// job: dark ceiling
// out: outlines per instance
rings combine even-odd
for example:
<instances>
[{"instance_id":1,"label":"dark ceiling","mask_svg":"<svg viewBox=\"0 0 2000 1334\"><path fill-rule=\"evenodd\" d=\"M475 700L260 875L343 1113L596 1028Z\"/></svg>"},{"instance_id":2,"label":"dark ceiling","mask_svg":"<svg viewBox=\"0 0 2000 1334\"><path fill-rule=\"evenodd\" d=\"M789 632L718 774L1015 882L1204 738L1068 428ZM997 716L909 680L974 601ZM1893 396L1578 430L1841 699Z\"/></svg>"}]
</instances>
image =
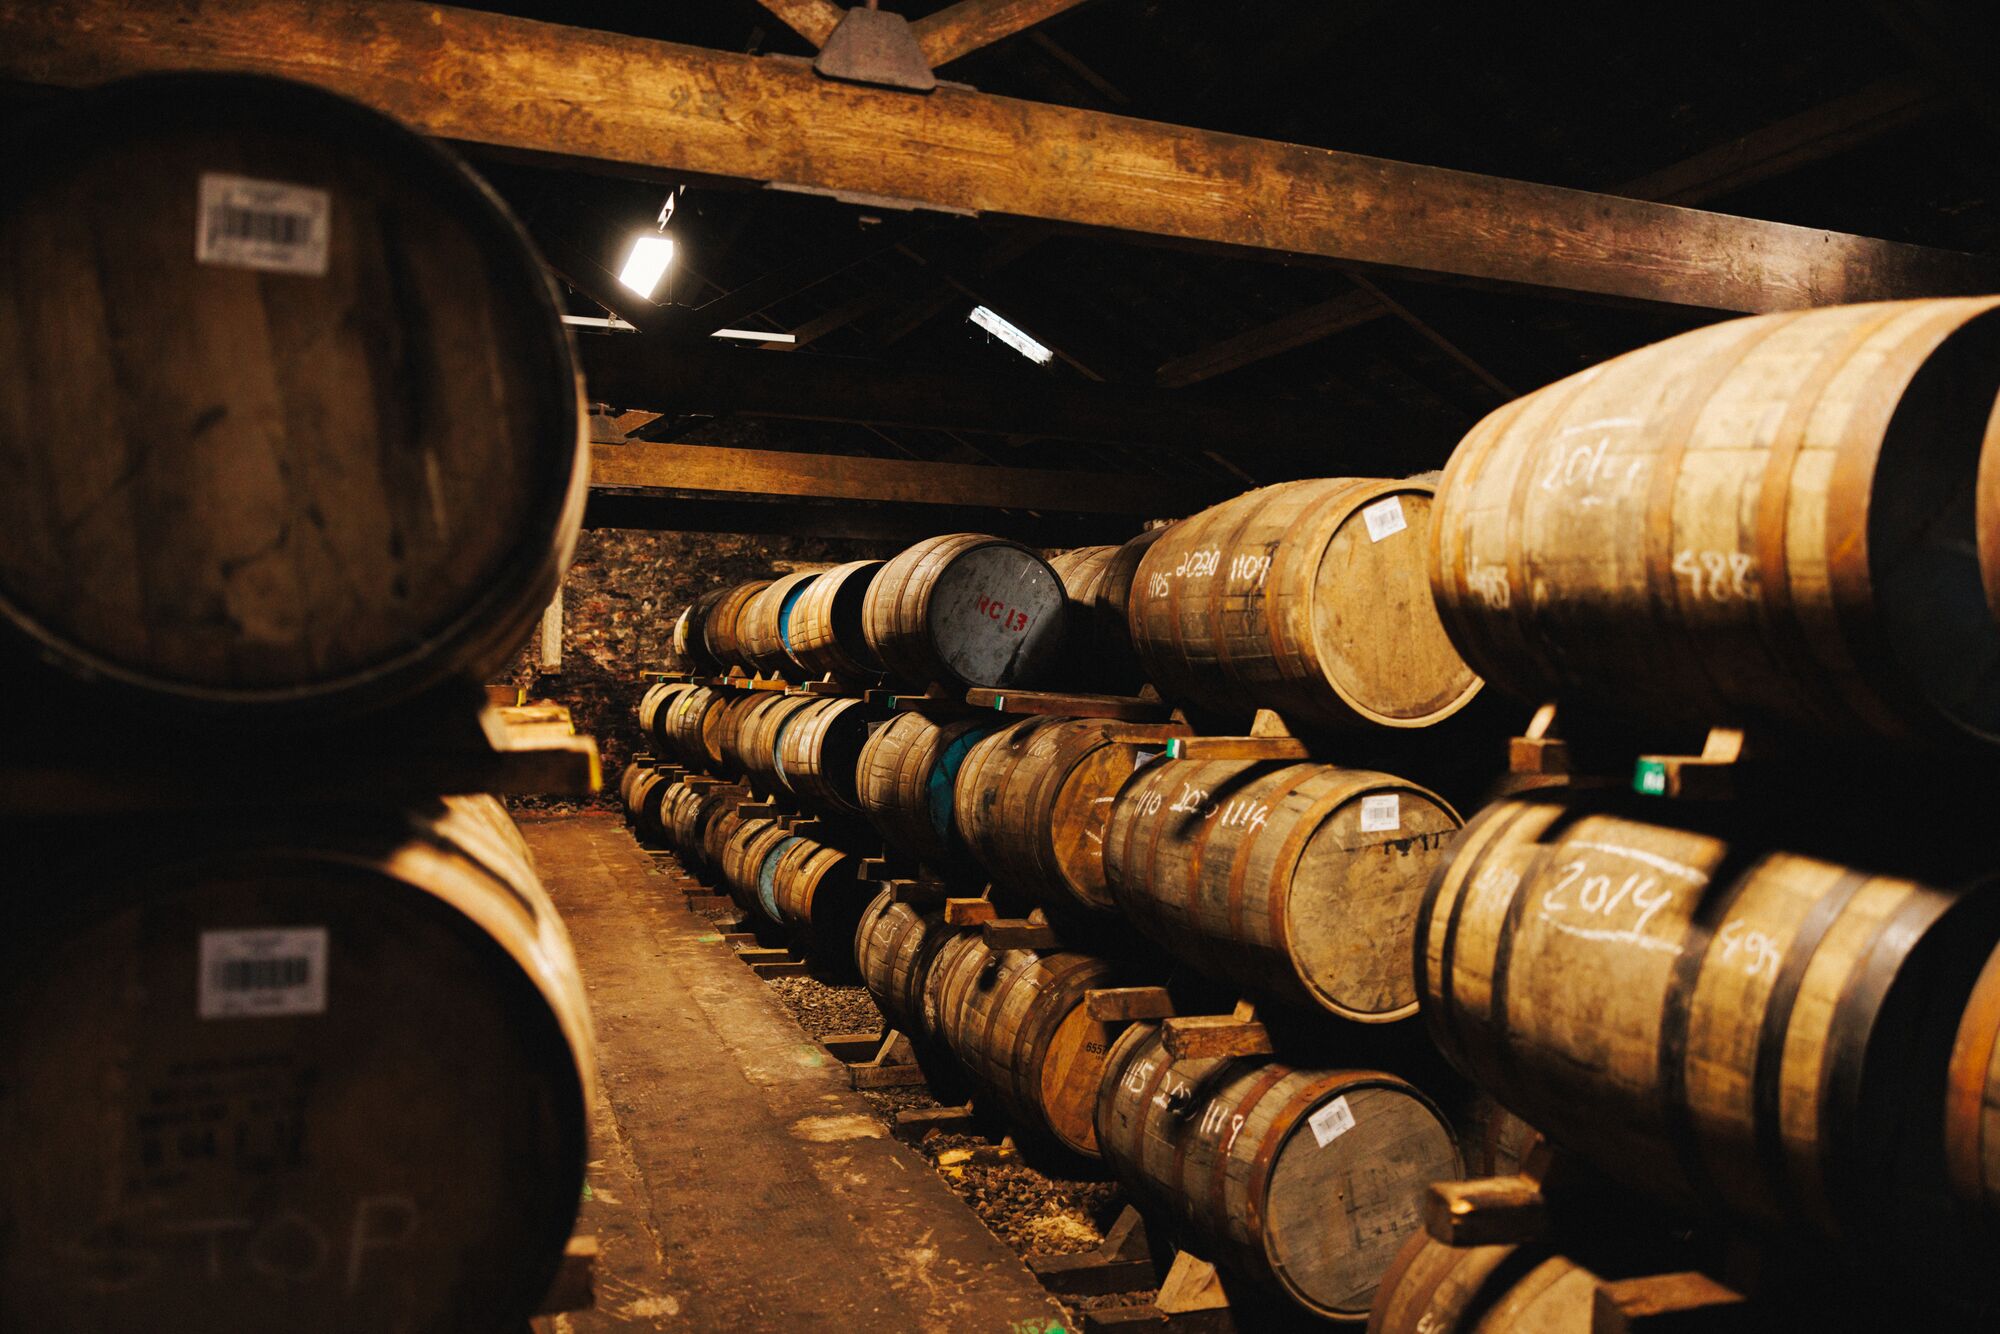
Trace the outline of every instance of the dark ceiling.
<instances>
[{"instance_id":1,"label":"dark ceiling","mask_svg":"<svg viewBox=\"0 0 2000 1334\"><path fill-rule=\"evenodd\" d=\"M2000 214L1993 206L2000 98L1990 88L1995 22L1984 10L1930 0L1716 5L1658 4L1413 5L1341 0L1220 4L1198 0L1096 0L944 68L942 76L1001 94L1559 185L1636 194L1763 218L1970 251L2000 247ZM1184 402L1260 405L1312 424L1309 432L1224 431L1209 450L1063 441L987 430L784 419L761 436L782 447L906 457L1175 472L1217 484L1437 465L1474 420L1512 395L1718 315L1379 277L1277 254L1224 254L1006 221L865 209L782 192L691 181L674 223L684 259L664 296L685 307L737 296L729 324L800 334L795 353L701 346L775 378L797 357L938 370L1038 391L1103 380ZM562 272L616 267L628 233L651 222L665 192L661 183L481 160ZM812 48L752 0L578 0L475 7L735 51L810 56ZM732 439L731 423L775 411L754 393L733 401L716 390L643 429L655 439ZM966 321L975 300L991 306L1061 354L1037 369ZM1317 327L1291 348L1254 332L1289 320ZM1246 361L1215 349L1247 334L1270 354ZM1310 313L1330 303L1349 317L1316 323ZM917 0L900 7L913 19L943 5ZM574 310L602 313L578 290Z\"/></svg>"}]
</instances>

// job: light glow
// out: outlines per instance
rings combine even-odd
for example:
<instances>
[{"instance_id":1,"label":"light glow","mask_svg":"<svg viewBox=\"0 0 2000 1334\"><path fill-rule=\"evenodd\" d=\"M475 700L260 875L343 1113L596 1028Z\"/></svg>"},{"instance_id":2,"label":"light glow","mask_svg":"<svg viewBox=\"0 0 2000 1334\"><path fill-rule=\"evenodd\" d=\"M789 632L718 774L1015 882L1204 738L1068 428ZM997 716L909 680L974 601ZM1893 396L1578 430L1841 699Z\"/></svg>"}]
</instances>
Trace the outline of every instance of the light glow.
<instances>
[{"instance_id":1,"label":"light glow","mask_svg":"<svg viewBox=\"0 0 2000 1334\"><path fill-rule=\"evenodd\" d=\"M1053 352L989 308L982 305L974 307L968 318L972 322L1035 363L1046 364L1052 360Z\"/></svg>"},{"instance_id":2,"label":"light glow","mask_svg":"<svg viewBox=\"0 0 2000 1334\"><path fill-rule=\"evenodd\" d=\"M648 299L652 298L674 257L675 243L671 237L651 232L641 232L635 236L619 277L622 285Z\"/></svg>"},{"instance_id":3,"label":"light glow","mask_svg":"<svg viewBox=\"0 0 2000 1334\"><path fill-rule=\"evenodd\" d=\"M769 332L734 328L722 328L712 331L712 338L769 344L796 344L797 336L791 333Z\"/></svg>"}]
</instances>

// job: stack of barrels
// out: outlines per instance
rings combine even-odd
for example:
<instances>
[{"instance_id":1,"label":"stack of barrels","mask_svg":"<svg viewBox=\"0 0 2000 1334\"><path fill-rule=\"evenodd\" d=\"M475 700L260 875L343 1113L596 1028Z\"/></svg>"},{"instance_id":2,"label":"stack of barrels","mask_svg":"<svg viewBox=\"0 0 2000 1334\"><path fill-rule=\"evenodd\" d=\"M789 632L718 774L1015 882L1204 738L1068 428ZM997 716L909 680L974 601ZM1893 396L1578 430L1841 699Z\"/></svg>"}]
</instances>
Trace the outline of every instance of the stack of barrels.
<instances>
[{"instance_id":1,"label":"stack of barrels","mask_svg":"<svg viewBox=\"0 0 2000 1334\"><path fill-rule=\"evenodd\" d=\"M491 1329L520 1327L550 1288L584 1182L593 1054L576 961L517 830L492 798L448 796L390 809L370 790L319 807L268 772L271 755L375 749L385 770L399 765L404 736L476 711L477 683L506 666L556 590L574 543L586 488L582 401L555 294L525 237L491 192L448 152L372 112L317 90L263 79L195 76L135 81L65 101L19 130L0 216L0 324L26 331L1 378L0 673L25 696L55 701L70 731L105 723L99 744L24 724L15 756L68 770L98 802L69 821L6 813L10 867L38 905L0 934L0 1131L16 1149L0 1172L0 1327L12 1329ZM166 758L148 812L124 808L111 768L134 754ZM230 775L259 791L195 808Z\"/></svg>"},{"instance_id":2,"label":"stack of barrels","mask_svg":"<svg viewBox=\"0 0 2000 1334\"><path fill-rule=\"evenodd\" d=\"M1835 307L1723 322L1632 353L1508 404L1467 435L1441 479L1430 540L1431 580L1447 632L1467 661L1495 684L1585 721L1576 738L1632 759L1672 727L1740 728L1748 747L1727 802L1709 804L1558 788L1494 802L1471 820L1434 876L1415 933L1419 997L1431 1036L1450 1061L1557 1144L1644 1198L1698 1219L1828 1251L1850 1304L1913 1324L1987 1322L2000 1303L1987 1260L2000 1220L2000 857L1982 801L2000 737L2000 582L2000 453L1988 430L2000 384L2000 300L1979 297ZM1566 1255L1443 1253L1434 1242L1405 1256L1377 1319L1383 1331L1553 1328L1588 1318L1596 1277ZM1632 782L1641 794L1658 785L1657 768L1639 763Z\"/></svg>"}]
</instances>

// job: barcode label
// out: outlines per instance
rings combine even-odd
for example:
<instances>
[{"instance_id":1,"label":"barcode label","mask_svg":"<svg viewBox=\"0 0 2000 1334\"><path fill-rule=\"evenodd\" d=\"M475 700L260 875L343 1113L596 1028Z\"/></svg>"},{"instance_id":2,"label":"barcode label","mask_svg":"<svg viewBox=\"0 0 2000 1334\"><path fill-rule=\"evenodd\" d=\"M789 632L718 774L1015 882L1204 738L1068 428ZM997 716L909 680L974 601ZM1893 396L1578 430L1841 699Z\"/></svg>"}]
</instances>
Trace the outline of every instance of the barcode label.
<instances>
[{"instance_id":1,"label":"barcode label","mask_svg":"<svg viewBox=\"0 0 2000 1334\"><path fill-rule=\"evenodd\" d=\"M1323 1148L1355 1126L1356 1121L1346 1098L1342 1095L1312 1114L1308 1122L1318 1146Z\"/></svg>"},{"instance_id":2,"label":"barcode label","mask_svg":"<svg viewBox=\"0 0 2000 1334\"><path fill-rule=\"evenodd\" d=\"M324 927L213 931L201 932L199 947L198 1014L204 1019L325 1013L328 933Z\"/></svg>"},{"instance_id":3,"label":"barcode label","mask_svg":"<svg viewBox=\"0 0 2000 1334\"><path fill-rule=\"evenodd\" d=\"M1359 820L1361 832L1381 832L1398 830L1400 826L1399 795L1395 794L1365 796L1362 800Z\"/></svg>"},{"instance_id":4,"label":"barcode label","mask_svg":"<svg viewBox=\"0 0 2000 1334\"><path fill-rule=\"evenodd\" d=\"M1407 522L1399 497L1391 497L1364 508L1362 515L1372 542L1378 542L1407 528Z\"/></svg>"},{"instance_id":5,"label":"barcode label","mask_svg":"<svg viewBox=\"0 0 2000 1334\"><path fill-rule=\"evenodd\" d=\"M196 258L200 263L257 270L323 276L327 270L331 194L321 189L217 173L203 173L199 181Z\"/></svg>"}]
</instances>

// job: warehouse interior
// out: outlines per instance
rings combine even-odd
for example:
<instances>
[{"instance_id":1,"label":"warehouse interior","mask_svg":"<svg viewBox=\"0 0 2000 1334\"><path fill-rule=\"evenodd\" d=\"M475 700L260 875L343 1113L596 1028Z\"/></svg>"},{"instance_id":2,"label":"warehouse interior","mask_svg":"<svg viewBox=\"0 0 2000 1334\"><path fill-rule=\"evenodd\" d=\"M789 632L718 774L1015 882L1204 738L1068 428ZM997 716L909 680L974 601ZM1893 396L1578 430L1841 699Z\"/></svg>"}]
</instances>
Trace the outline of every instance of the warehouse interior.
<instances>
[{"instance_id":1,"label":"warehouse interior","mask_svg":"<svg viewBox=\"0 0 2000 1334\"><path fill-rule=\"evenodd\" d=\"M2000 259L1998 17L1963 0L1517 8L1176 0L513 0L63 0L0 11L0 675L19 703L0 760L16 902L0 965L0 1330L604 1333L677 1329L1655 1334L1987 1328L2000 1312L2000 873Z\"/></svg>"}]
</instances>

